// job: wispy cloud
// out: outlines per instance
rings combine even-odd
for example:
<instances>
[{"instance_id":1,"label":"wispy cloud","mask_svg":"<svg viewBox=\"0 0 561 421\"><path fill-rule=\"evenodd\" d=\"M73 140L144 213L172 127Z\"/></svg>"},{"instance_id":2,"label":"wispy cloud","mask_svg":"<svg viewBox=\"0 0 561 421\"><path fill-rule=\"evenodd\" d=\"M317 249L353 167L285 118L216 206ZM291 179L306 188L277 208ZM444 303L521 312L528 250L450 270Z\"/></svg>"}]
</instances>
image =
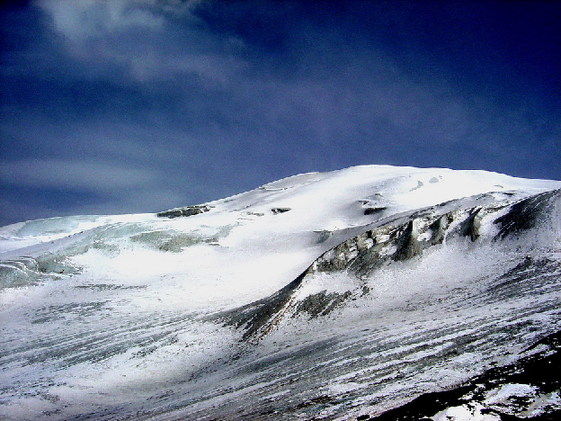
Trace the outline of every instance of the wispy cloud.
<instances>
[{"instance_id":1,"label":"wispy cloud","mask_svg":"<svg viewBox=\"0 0 561 421\"><path fill-rule=\"evenodd\" d=\"M180 191L171 183L167 184L165 172L131 167L122 167L120 163L103 161L21 160L19 161L0 162L0 179L4 187L30 189L35 192L43 190L57 192L61 192L65 206L62 210L54 203L46 205L31 198L27 201L4 198L0 201L0 209L6 218L22 219L20 215L27 215L32 219L48 213L54 213L58 215L118 213L141 212L152 212L178 205L189 199L188 191ZM89 200L75 200L68 204L66 198L73 195L95 197L95 201Z\"/></svg>"},{"instance_id":2,"label":"wispy cloud","mask_svg":"<svg viewBox=\"0 0 561 421\"><path fill-rule=\"evenodd\" d=\"M556 159L561 137L560 101L552 87L517 73L519 62L512 61L509 51L501 53L503 34L515 30L488 14L484 16L496 26L469 26L474 17L460 11L471 5L441 6L403 2L329 2L318 5L305 2L232 2L161 0L40 0L31 15L14 15L14 22L3 26L13 41L0 67L7 91L0 100L3 162L0 172L4 185L96 193L99 208L131 210L162 200L158 208L214 199L298 172L329 170L357 164L380 163L486 169L524 176L561 177ZM532 57L539 44L521 50ZM491 12L511 7L493 5Z\"/></svg>"},{"instance_id":3,"label":"wispy cloud","mask_svg":"<svg viewBox=\"0 0 561 421\"><path fill-rule=\"evenodd\" d=\"M117 192L122 189L159 184L159 174L149 170L134 168L125 168L106 162L93 162L50 160L19 160L21 161L0 162L0 177L5 184L13 185L30 186L40 188L79 190L84 190L92 192L107 193Z\"/></svg>"},{"instance_id":4,"label":"wispy cloud","mask_svg":"<svg viewBox=\"0 0 561 421\"><path fill-rule=\"evenodd\" d=\"M531 114L520 112L518 106L485 89L466 89L439 61L429 62L422 54L407 62L387 48L388 40L368 27L361 29L361 17L342 15L357 21L355 26L342 22L317 19L298 3L288 2L272 11L259 2L232 5L201 1L120 0L75 2L48 0L37 4L52 17L55 31L64 36L67 53L107 86L98 98L110 96L113 103L124 102L118 109L136 118L122 118L125 138L115 144L134 139L139 125L152 120L165 135L175 128L175 140L170 150L195 152L194 160L223 159L229 156L231 148L241 147L257 154L281 157L302 149L298 143L305 142L306 152L326 156L336 152L347 159L334 160L333 166L350 165L358 156L372 161L428 165L469 166L462 162L460 150L469 150L473 158L472 167L486 167L490 158L498 160L507 148L523 149L523 139L545 137L535 129L544 113ZM407 4L403 12L392 10L396 34L415 44L415 35L406 34L409 25L416 27L415 8ZM374 25L387 26L376 14L379 7L358 8L373 15ZM549 124L549 140L560 133L558 122ZM279 43L279 47L263 47L263 40L269 38ZM310 161L299 153L289 161ZM199 154L204 148L204 144L214 152ZM431 152L421 151L430 144ZM250 142L252 151L245 147Z\"/></svg>"},{"instance_id":5,"label":"wispy cloud","mask_svg":"<svg viewBox=\"0 0 561 421\"><path fill-rule=\"evenodd\" d=\"M133 29L152 30L161 28L164 23L164 18L153 12L153 1L108 0L82 0L77 2L70 0L42 0L36 3L51 16L56 30L65 37L67 42L78 42L93 38L99 38Z\"/></svg>"},{"instance_id":6,"label":"wispy cloud","mask_svg":"<svg viewBox=\"0 0 561 421\"><path fill-rule=\"evenodd\" d=\"M162 80L171 80L181 74L193 75L209 82L224 83L228 76L244 67L244 62L227 50L241 48L243 43L235 38L224 40L215 37L205 31L204 26L191 11L204 2L199 0L182 1L130 0L101 1L97 0L72 1L46 0L37 3L51 19L54 31L63 38L66 50L75 59L95 68L106 66L122 68L133 81L144 83ZM105 73L105 77L113 79L115 74ZM179 20L181 25L177 26Z\"/></svg>"}]
</instances>

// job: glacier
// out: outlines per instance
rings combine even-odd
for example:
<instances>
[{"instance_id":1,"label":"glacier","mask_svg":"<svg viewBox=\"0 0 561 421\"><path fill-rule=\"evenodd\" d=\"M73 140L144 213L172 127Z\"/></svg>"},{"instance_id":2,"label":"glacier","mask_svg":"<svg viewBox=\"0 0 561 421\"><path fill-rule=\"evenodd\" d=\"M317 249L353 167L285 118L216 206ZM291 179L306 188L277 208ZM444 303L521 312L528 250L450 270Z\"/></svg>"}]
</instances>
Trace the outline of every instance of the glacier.
<instances>
[{"instance_id":1,"label":"glacier","mask_svg":"<svg viewBox=\"0 0 561 421\"><path fill-rule=\"evenodd\" d=\"M0 418L8 420L360 420L421 419L444 420L554 419L561 411L559 381L551 372L559 371L559 328L561 317L561 181L523 179L490 172L371 165L289 177L225 199L150 214L64 217L22 222L0 228Z\"/></svg>"}]
</instances>

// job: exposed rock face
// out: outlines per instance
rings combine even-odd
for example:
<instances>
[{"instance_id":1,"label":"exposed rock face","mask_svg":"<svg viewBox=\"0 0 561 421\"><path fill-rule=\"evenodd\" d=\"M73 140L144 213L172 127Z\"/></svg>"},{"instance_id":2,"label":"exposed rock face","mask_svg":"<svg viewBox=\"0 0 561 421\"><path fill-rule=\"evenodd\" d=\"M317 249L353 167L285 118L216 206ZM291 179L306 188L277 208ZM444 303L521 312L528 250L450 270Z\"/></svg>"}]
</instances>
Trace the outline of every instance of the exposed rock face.
<instances>
[{"instance_id":1,"label":"exposed rock face","mask_svg":"<svg viewBox=\"0 0 561 421\"><path fill-rule=\"evenodd\" d=\"M378 416L366 416L361 419L377 421L418 420L432 420L445 421L462 416L461 420L482 419L485 415L490 420L541 420L559 420L561 416L561 400L560 396L561 378L558 373L561 368L561 331L544 338L525 350L521 359L512 364L491 369L456 388L446 391L424 394L404 405Z\"/></svg>"},{"instance_id":2,"label":"exposed rock face","mask_svg":"<svg viewBox=\"0 0 561 421\"><path fill-rule=\"evenodd\" d=\"M276 215L277 214L288 212L292 209L291 208L285 207L276 207L278 208L273 208L272 207L271 212Z\"/></svg>"},{"instance_id":3,"label":"exposed rock face","mask_svg":"<svg viewBox=\"0 0 561 421\"><path fill-rule=\"evenodd\" d=\"M384 207L369 207L365 209L364 210L364 215L370 215L382 213L386 208Z\"/></svg>"},{"instance_id":4,"label":"exposed rock face","mask_svg":"<svg viewBox=\"0 0 561 421\"><path fill-rule=\"evenodd\" d=\"M407 224L405 228L399 237L399 240L396 245L396 250L392 257L394 261L406 260L411 258L420 254L421 250L421 246L418 238L419 234L416 220L412 218Z\"/></svg>"},{"instance_id":5,"label":"exposed rock face","mask_svg":"<svg viewBox=\"0 0 561 421\"><path fill-rule=\"evenodd\" d=\"M359 275L367 275L375 268L390 260L399 261L410 259L421 254L424 249L443 243L447 237L466 237L475 242L480 236L482 218L496 216L493 222L501 228L494 239L503 239L509 235L517 235L534 227L538 221L548 218L548 212L556 199L561 198L561 191L558 190L537 195L513 204L503 203L493 203L489 205L464 209L460 208L443 213L436 207L414 213L407 222L395 223L404 219L391 220L346 241L327 252L316 261L311 268L322 272L348 269ZM498 216L504 209L508 209L504 215Z\"/></svg>"},{"instance_id":6,"label":"exposed rock face","mask_svg":"<svg viewBox=\"0 0 561 421\"><path fill-rule=\"evenodd\" d=\"M300 286L305 274L305 272L288 285L270 297L221 315L220 319L224 321L227 325L232 325L245 330L243 337L244 340L258 339L266 334L271 330L281 321L289 306L294 300L293 294Z\"/></svg>"},{"instance_id":7,"label":"exposed rock face","mask_svg":"<svg viewBox=\"0 0 561 421\"><path fill-rule=\"evenodd\" d=\"M180 217L186 217L195 215L210 211L212 206L204 205L194 205L192 206L188 206L179 208L175 208L170 210L164 211L157 213L158 218L159 217L175 218Z\"/></svg>"},{"instance_id":8,"label":"exposed rock face","mask_svg":"<svg viewBox=\"0 0 561 421\"><path fill-rule=\"evenodd\" d=\"M431 245L442 244L445 238L447 229L452 221L453 221L453 217L450 215L443 215L435 220L429 227L433 234L430 241Z\"/></svg>"},{"instance_id":9,"label":"exposed rock face","mask_svg":"<svg viewBox=\"0 0 561 421\"><path fill-rule=\"evenodd\" d=\"M486 239L490 241L504 240L507 235L516 236L535 226L536 222L547 218L555 200L561 201L561 190L535 195L518 202L497 202L493 199L489 204L465 208L464 202L451 202L379 222L372 228L343 242L325 253L313 262L308 269L288 286L271 297L244 308L235 318L234 323L240 327L245 326L245 339L254 336L261 337L280 323L283 318L306 314L311 317L328 314L347 301L369 293L369 288L362 284L353 291L349 290L343 293L322 291L297 300L297 293L314 273L324 273L343 272L354 275L359 279L366 279L378 269L393 262L402 262L421 256L424 250L441 245L446 241L465 238L472 242L478 241L483 218L487 218L489 225L499 225L500 231ZM515 269L503 276L511 281L511 274L529 263L524 259ZM484 195L473 198L484 202L493 196ZM531 222L522 222L528 217ZM532 262L534 267L539 263ZM495 288L500 289L500 283Z\"/></svg>"},{"instance_id":10,"label":"exposed rock face","mask_svg":"<svg viewBox=\"0 0 561 421\"><path fill-rule=\"evenodd\" d=\"M535 227L538 223L542 222L549 217L550 212L561 195L561 190L555 190L533 196L519 202L510 207L509 212L495 221L501 228L497 238L504 238L510 235L516 235L521 232L529 230Z\"/></svg>"},{"instance_id":11,"label":"exposed rock face","mask_svg":"<svg viewBox=\"0 0 561 421\"><path fill-rule=\"evenodd\" d=\"M307 296L296 304L295 309L295 314L301 314L305 313L312 317L326 316L352 296L351 290L344 293L338 293L334 292L328 293L323 291L309 296Z\"/></svg>"},{"instance_id":12,"label":"exposed rock face","mask_svg":"<svg viewBox=\"0 0 561 421\"><path fill-rule=\"evenodd\" d=\"M462 235L471 239L472 242L478 239L480 235L479 231L481 226L481 218L479 215L481 208L475 208L469 211L469 216L461 223L460 230Z\"/></svg>"},{"instance_id":13,"label":"exposed rock face","mask_svg":"<svg viewBox=\"0 0 561 421\"><path fill-rule=\"evenodd\" d=\"M347 269L359 276L368 276L373 270L390 261L404 261L420 255L424 249L443 243L447 236L463 236L475 241L479 236L481 208L473 209L458 209L440 215L437 209L432 209L411 215L411 219L403 218L388 221L342 243L319 258L312 266L312 270L323 272L335 271ZM487 213L499 211L495 208L489 208L483 211Z\"/></svg>"}]
</instances>

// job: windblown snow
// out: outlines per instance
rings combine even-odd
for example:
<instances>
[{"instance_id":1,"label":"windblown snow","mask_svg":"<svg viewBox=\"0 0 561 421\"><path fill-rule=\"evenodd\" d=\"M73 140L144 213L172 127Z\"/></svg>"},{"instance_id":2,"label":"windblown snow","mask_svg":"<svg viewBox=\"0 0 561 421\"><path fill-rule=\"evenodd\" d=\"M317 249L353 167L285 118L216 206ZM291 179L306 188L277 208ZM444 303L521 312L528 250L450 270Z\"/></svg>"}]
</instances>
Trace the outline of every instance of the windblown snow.
<instances>
[{"instance_id":1,"label":"windblown snow","mask_svg":"<svg viewBox=\"0 0 561 421\"><path fill-rule=\"evenodd\" d=\"M232 197L154 214L64 217L23 222L0 228L0 418L9 420L148 419L160 420L263 419L368 419L426 393L451 389L492 368L515 362L531 344L558 331L561 318L561 181L521 179L489 172L383 166L363 166L327 173L309 173L283 179ZM493 406L509 392L543 396L530 384L499 388L484 401ZM542 411L559 410L559 393L550 392L551 405ZM446 419L446 411L433 411L433 420ZM448 415L469 410L460 406L448 409Z\"/></svg>"}]
</instances>

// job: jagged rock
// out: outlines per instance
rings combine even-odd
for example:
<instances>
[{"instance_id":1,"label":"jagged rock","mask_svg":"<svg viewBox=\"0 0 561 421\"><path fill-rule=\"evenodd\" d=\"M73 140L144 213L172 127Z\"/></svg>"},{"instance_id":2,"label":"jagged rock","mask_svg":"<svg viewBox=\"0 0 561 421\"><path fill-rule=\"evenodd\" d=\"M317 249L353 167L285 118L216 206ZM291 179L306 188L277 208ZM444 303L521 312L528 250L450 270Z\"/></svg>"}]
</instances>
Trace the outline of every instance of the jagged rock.
<instances>
[{"instance_id":1,"label":"jagged rock","mask_svg":"<svg viewBox=\"0 0 561 421\"><path fill-rule=\"evenodd\" d=\"M186 217L195 215L210 211L211 207L207 205L194 205L180 208L177 208L157 213L158 218L159 217L175 218L180 217Z\"/></svg>"},{"instance_id":2,"label":"jagged rock","mask_svg":"<svg viewBox=\"0 0 561 421\"><path fill-rule=\"evenodd\" d=\"M420 254L422 249L417 238L419 234L417 227L417 222L414 218L413 220L409 221L405 229L397 242L397 249L392 258L396 261L406 260L411 258Z\"/></svg>"},{"instance_id":3,"label":"jagged rock","mask_svg":"<svg viewBox=\"0 0 561 421\"><path fill-rule=\"evenodd\" d=\"M494 223L500 225L500 230L496 237L503 240L506 236L512 235L534 228L541 219L546 215L548 210L553 206L554 199L561 197L561 190L555 190L535 195L523 200L511 206L508 212L504 215L496 219Z\"/></svg>"},{"instance_id":4,"label":"jagged rock","mask_svg":"<svg viewBox=\"0 0 561 421\"><path fill-rule=\"evenodd\" d=\"M422 420L433 420L438 412L445 419L447 409L465 408L465 415L476 420L478 414L490 414L501 420L522 420L551 421L560 419L561 409L558 400L551 396L549 405L546 397L558 391L561 384L558 372L561 367L561 332L556 332L530 346L526 352L540 347L541 351L522 358L517 362L501 367L493 368L455 388L449 390L424 394L403 405L377 416L368 418L375 421ZM505 388L511 385L525 386L530 393L525 399L515 394L509 396ZM494 392L500 392L504 397L504 402L500 404L495 403L492 398ZM515 414L526 414L520 417Z\"/></svg>"},{"instance_id":5,"label":"jagged rock","mask_svg":"<svg viewBox=\"0 0 561 421\"><path fill-rule=\"evenodd\" d=\"M328 293L325 291L322 292L308 296L303 300L298 303L295 307L295 315L303 313L309 314L312 318L320 316L324 316L330 313L352 296L351 290L341 294L336 292Z\"/></svg>"},{"instance_id":6,"label":"jagged rock","mask_svg":"<svg viewBox=\"0 0 561 421\"><path fill-rule=\"evenodd\" d=\"M440 217L429 226L432 232L432 235L430 241L430 245L442 244L444 240L446 235L446 231L453 219L451 215L443 215Z\"/></svg>"},{"instance_id":7,"label":"jagged rock","mask_svg":"<svg viewBox=\"0 0 561 421\"><path fill-rule=\"evenodd\" d=\"M369 215L382 213L386 208L387 207L370 207L365 209L364 210L364 215Z\"/></svg>"},{"instance_id":8,"label":"jagged rock","mask_svg":"<svg viewBox=\"0 0 561 421\"><path fill-rule=\"evenodd\" d=\"M293 294L301 284L307 271L306 271L285 287L271 296L264 299L235 310L220 315L221 320L227 325L233 325L237 327L243 327L245 330L243 337L244 341L253 338L258 338L266 333L275 327L275 321L279 322L288 304L293 298Z\"/></svg>"},{"instance_id":9,"label":"jagged rock","mask_svg":"<svg viewBox=\"0 0 561 421\"><path fill-rule=\"evenodd\" d=\"M481 219L479 215L481 208L476 208L471 211L469 215L462 223L460 227L461 235L466 237L470 237L471 241L475 241L480 235L479 231L481 226Z\"/></svg>"},{"instance_id":10,"label":"jagged rock","mask_svg":"<svg viewBox=\"0 0 561 421\"><path fill-rule=\"evenodd\" d=\"M271 212L276 215L277 214L283 213L287 212L291 210L291 208L285 207L276 207L278 208L273 208L272 207Z\"/></svg>"}]
</instances>

